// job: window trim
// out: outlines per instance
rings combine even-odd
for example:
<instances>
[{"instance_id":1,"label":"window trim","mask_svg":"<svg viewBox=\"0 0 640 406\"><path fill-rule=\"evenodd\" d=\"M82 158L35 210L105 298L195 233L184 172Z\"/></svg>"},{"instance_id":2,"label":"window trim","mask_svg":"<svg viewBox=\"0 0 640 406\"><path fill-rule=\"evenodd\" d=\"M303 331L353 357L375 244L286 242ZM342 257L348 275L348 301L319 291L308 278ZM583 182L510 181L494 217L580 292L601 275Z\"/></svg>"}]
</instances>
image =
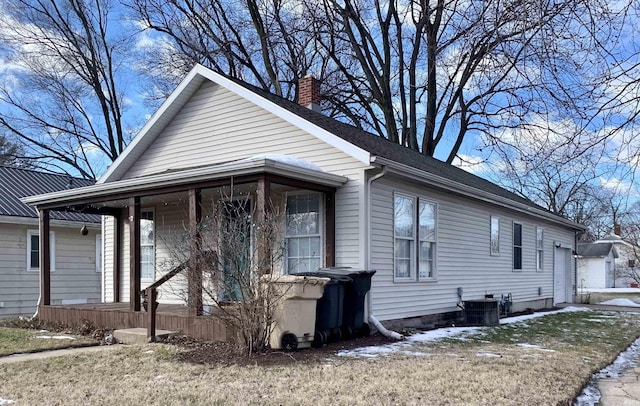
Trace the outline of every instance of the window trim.
<instances>
[{"instance_id":1,"label":"window trim","mask_svg":"<svg viewBox=\"0 0 640 406\"><path fill-rule=\"evenodd\" d=\"M27 232L26 257L26 271L32 273L40 272L40 267L35 268L31 266L31 253L32 247L31 238L33 235L37 236L39 242L39 230L28 229ZM53 272L55 271L55 232L50 230L50 271ZM38 253L40 253L40 250L38 246Z\"/></svg>"},{"instance_id":2,"label":"window trim","mask_svg":"<svg viewBox=\"0 0 640 406\"><path fill-rule=\"evenodd\" d=\"M535 246L536 250L536 272L544 272L544 228L540 227L541 226L536 226L536 242ZM539 242L541 242L541 246L537 246ZM539 239L539 233L542 236Z\"/></svg>"},{"instance_id":3,"label":"window trim","mask_svg":"<svg viewBox=\"0 0 640 406\"><path fill-rule=\"evenodd\" d=\"M102 273L103 250L102 243L102 235L99 231L95 237L95 241L96 247L95 256L96 270L95 268L96 273Z\"/></svg>"},{"instance_id":4,"label":"window trim","mask_svg":"<svg viewBox=\"0 0 640 406\"><path fill-rule=\"evenodd\" d=\"M512 229L512 270L515 272L521 272L523 269L523 240L524 228L522 223L513 220ZM516 246L515 235L515 229L517 225L520 226L520 244ZM516 248L520 249L519 254L520 252L520 268L516 268L516 263L515 259L516 253Z\"/></svg>"},{"instance_id":5,"label":"window trim","mask_svg":"<svg viewBox=\"0 0 640 406\"><path fill-rule=\"evenodd\" d=\"M500 216L490 215L490 233L489 237L490 245L490 256L500 256L500 227L501 220ZM493 232L494 220L498 221L497 222L497 250L494 251L494 243Z\"/></svg>"},{"instance_id":6,"label":"window trim","mask_svg":"<svg viewBox=\"0 0 640 406\"><path fill-rule=\"evenodd\" d=\"M143 245L141 240L140 242L140 269L141 274L140 276L141 282L152 282L155 280L156 272L155 268L156 264L157 233L156 226L156 216L154 207L149 207L145 208L141 208L140 215L142 221L143 213L152 213L153 221L153 275L151 278L147 278L142 275L142 249Z\"/></svg>"},{"instance_id":7,"label":"window trim","mask_svg":"<svg viewBox=\"0 0 640 406\"><path fill-rule=\"evenodd\" d=\"M393 266L393 281L400 283L411 283L415 282L422 283L432 283L437 281L438 272L437 261L438 232L439 216L438 202L420 195L414 195L399 191L394 191L392 203L393 211L392 229L393 241L392 248L393 252L392 256ZM397 197L401 197L411 199L413 203L413 211L412 215L413 223L413 237L397 236L395 232L395 202ZM396 239L412 241L410 253L410 273L408 277L403 277L397 276L395 248ZM420 237L420 225L419 221L420 211L419 212L420 202L434 206L434 240L422 240ZM424 241L434 243L432 255L432 276L420 278L420 260L419 255L420 243Z\"/></svg>"},{"instance_id":8,"label":"window trim","mask_svg":"<svg viewBox=\"0 0 640 406\"><path fill-rule=\"evenodd\" d=\"M285 249L283 261L283 273L288 275L291 274L289 270L289 254L288 247L290 238L306 238L319 236L320 240L320 250L319 254L320 258L320 268L325 267L325 240L326 236L325 221L325 194L322 192L303 189L285 192L284 240L285 244ZM318 217L318 234L308 234L292 235L288 234L287 225L287 209L286 204L290 196L310 195L315 194L319 196Z\"/></svg>"}]
</instances>

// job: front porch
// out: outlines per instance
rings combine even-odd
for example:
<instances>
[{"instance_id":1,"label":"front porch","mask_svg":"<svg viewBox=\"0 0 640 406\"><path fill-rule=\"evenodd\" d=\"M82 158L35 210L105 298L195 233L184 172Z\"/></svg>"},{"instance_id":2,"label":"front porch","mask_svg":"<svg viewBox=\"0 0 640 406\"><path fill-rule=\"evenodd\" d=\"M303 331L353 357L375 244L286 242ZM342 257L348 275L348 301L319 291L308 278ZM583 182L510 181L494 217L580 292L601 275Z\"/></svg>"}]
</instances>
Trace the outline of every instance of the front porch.
<instances>
[{"instance_id":1,"label":"front porch","mask_svg":"<svg viewBox=\"0 0 640 406\"><path fill-rule=\"evenodd\" d=\"M149 329L150 315L144 311L131 311L129 302L116 302L113 303L66 305L39 305L39 318L44 321L59 322L68 325L80 325L87 321L91 322L96 327L116 329L132 328L136 327ZM156 328L160 330L167 330L177 332L198 339L208 341L228 341L233 337L229 329L220 319L209 316L190 316L188 307L184 305L159 303L157 308L155 318Z\"/></svg>"},{"instance_id":2,"label":"front porch","mask_svg":"<svg viewBox=\"0 0 640 406\"><path fill-rule=\"evenodd\" d=\"M39 317L44 320L81 325L85 319L96 326L113 329L146 327L152 340L156 329L177 331L195 338L224 342L230 338L229 327L216 315L202 315L205 309L226 301L242 300L248 296L237 292L241 283L227 285L222 293L218 286L234 265L244 266L247 270L236 270L237 274L262 275L266 273L297 273L335 265L335 190L346 182L348 178L268 158L257 158L206 167L164 172L143 177L118 181L24 199L28 203L37 207L40 215L40 290ZM49 223L51 211L70 211L104 215L102 304L52 305L51 296L51 259ZM285 230L275 238L263 238L264 244L256 239L267 220L278 217ZM229 219L243 223L244 237L232 242L228 230ZM157 292L160 304L157 311L143 311L141 297L152 295L151 304ZM273 244L284 246L285 256L273 259L269 256L277 249ZM218 228L212 232L208 226L216 218ZM233 243L243 245L233 252Z\"/></svg>"}]
</instances>

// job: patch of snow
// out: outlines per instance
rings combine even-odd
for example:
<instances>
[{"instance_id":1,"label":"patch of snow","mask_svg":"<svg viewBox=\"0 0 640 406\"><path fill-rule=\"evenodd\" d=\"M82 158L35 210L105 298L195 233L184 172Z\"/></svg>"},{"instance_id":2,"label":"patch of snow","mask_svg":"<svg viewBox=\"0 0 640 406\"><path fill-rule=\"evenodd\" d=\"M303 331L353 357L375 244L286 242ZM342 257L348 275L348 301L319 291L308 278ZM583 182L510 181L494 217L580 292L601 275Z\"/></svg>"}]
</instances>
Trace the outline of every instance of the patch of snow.
<instances>
[{"instance_id":1,"label":"patch of snow","mask_svg":"<svg viewBox=\"0 0 640 406\"><path fill-rule=\"evenodd\" d=\"M585 387L580 395L575 399L574 406L592 406L598 403L601 397L601 394L597 387L598 381L604 378L618 378L628 369L637 366L637 362L640 355L640 338L638 338L624 351L620 353L613 363L592 375L589 384Z\"/></svg>"},{"instance_id":2,"label":"patch of snow","mask_svg":"<svg viewBox=\"0 0 640 406\"><path fill-rule=\"evenodd\" d=\"M313 163L294 157L288 155L280 154L259 154L251 157L247 159L248 161L258 159L266 159L271 160L289 165L311 170L318 171L322 171L322 169L318 166Z\"/></svg>"},{"instance_id":3,"label":"patch of snow","mask_svg":"<svg viewBox=\"0 0 640 406\"><path fill-rule=\"evenodd\" d=\"M50 331L43 329L41 330L39 330L38 333L47 333Z\"/></svg>"},{"instance_id":4,"label":"patch of snow","mask_svg":"<svg viewBox=\"0 0 640 406\"><path fill-rule=\"evenodd\" d=\"M569 306L558 310L546 312L538 312L531 314L500 319L500 324L507 324L516 323L537 318L549 315L568 312L591 311L591 309L586 308Z\"/></svg>"},{"instance_id":5,"label":"patch of snow","mask_svg":"<svg viewBox=\"0 0 640 406\"><path fill-rule=\"evenodd\" d=\"M475 356L482 357L497 358L502 357L501 355L493 353L487 352L479 352L475 354L477 355Z\"/></svg>"},{"instance_id":6,"label":"patch of snow","mask_svg":"<svg viewBox=\"0 0 640 406\"><path fill-rule=\"evenodd\" d=\"M147 350L142 353L147 354L151 354L155 352L152 350Z\"/></svg>"},{"instance_id":7,"label":"patch of snow","mask_svg":"<svg viewBox=\"0 0 640 406\"><path fill-rule=\"evenodd\" d=\"M601 302L598 304L607 305L619 306L632 307L640 307L640 304L634 302L629 299L625 298L616 298L618 299L613 299Z\"/></svg>"},{"instance_id":8,"label":"patch of snow","mask_svg":"<svg viewBox=\"0 0 640 406\"><path fill-rule=\"evenodd\" d=\"M0 406L4 405L8 405L14 403L14 401L9 399L5 399L0 397Z\"/></svg>"},{"instance_id":9,"label":"patch of snow","mask_svg":"<svg viewBox=\"0 0 640 406\"><path fill-rule=\"evenodd\" d=\"M556 352L555 350L544 348L538 345L536 345L525 343L518 343L517 346L527 349L533 349L546 352Z\"/></svg>"},{"instance_id":10,"label":"patch of snow","mask_svg":"<svg viewBox=\"0 0 640 406\"><path fill-rule=\"evenodd\" d=\"M588 288L580 290L579 288L578 294L579 293L587 293L591 292L606 293L640 293L640 288Z\"/></svg>"},{"instance_id":11,"label":"patch of snow","mask_svg":"<svg viewBox=\"0 0 640 406\"><path fill-rule=\"evenodd\" d=\"M66 340L75 340L75 338L70 336L62 335L53 336L47 335L43 335L39 336L36 336L36 338L41 339L47 339Z\"/></svg>"}]
</instances>

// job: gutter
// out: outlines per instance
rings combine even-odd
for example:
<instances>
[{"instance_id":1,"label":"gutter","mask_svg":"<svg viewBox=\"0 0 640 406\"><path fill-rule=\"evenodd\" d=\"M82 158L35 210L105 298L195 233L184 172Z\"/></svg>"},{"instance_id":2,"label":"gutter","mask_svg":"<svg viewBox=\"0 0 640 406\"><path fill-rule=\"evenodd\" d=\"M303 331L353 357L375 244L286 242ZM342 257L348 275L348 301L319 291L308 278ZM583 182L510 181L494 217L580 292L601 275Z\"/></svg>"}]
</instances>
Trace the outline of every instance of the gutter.
<instances>
[{"instance_id":1,"label":"gutter","mask_svg":"<svg viewBox=\"0 0 640 406\"><path fill-rule=\"evenodd\" d=\"M540 218L578 230L585 230L585 226L529 205L498 196L492 193L453 181L449 179L384 158L375 155L371 161L388 167L390 173L395 173L414 180L434 186L443 190L489 203L514 210L518 212Z\"/></svg>"}]
</instances>

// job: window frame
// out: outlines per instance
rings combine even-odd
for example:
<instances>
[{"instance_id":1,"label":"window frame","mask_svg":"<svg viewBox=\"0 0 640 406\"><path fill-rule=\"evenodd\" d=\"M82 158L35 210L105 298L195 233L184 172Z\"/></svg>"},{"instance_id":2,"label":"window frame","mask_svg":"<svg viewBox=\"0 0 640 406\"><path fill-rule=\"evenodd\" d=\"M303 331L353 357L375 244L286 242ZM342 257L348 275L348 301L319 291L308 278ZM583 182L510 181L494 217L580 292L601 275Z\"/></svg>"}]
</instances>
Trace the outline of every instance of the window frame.
<instances>
[{"instance_id":1,"label":"window frame","mask_svg":"<svg viewBox=\"0 0 640 406\"><path fill-rule=\"evenodd\" d=\"M143 260L142 249L143 251L143 246L149 246L149 244L143 244L142 239L142 234L140 240L140 266L141 274L140 276L141 282L153 282L155 279L156 251L157 243L156 245L157 238L156 223L155 208L151 207L141 208L140 213L140 230L142 233L142 226L141 224L142 220L149 220L143 218L144 213L152 213L153 229L153 243L150 245L153 249L153 274L150 278L143 276L142 266Z\"/></svg>"},{"instance_id":2,"label":"window frame","mask_svg":"<svg viewBox=\"0 0 640 406\"><path fill-rule=\"evenodd\" d=\"M95 260L96 264L96 273L102 273L103 250L102 243L102 236L101 232L98 232L95 237L96 249L95 255L96 254Z\"/></svg>"},{"instance_id":3,"label":"window frame","mask_svg":"<svg viewBox=\"0 0 640 406\"><path fill-rule=\"evenodd\" d=\"M544 228L536 226L536 271L539 272L544 272Z\"/></svg>"},{"instance_id":4,"label":"window frame","mask_svg":"<svg viewBox=\"0 0 640 406\"><path fill-rule=\"evenodd\" d=\"M489 237L490 245L490 256L500 256L500 222L501 218L498 216L490 215L490 233ZM495 225L497 225L497 235L494 240L494 220L496 221ZM494 245L494 241L497 243Z\"/></svg>"},{"instance_id":5,"label":"window frame","mask_svg":"<svg viewBox=\"0 0 640 406\"><path fill-rule=\"evenodd\" d=\"M512 229L512 249L513 253L512 258L512 268L514 272L521 272L523 269L523 232L524 228L522 223L513 220ZM520 230L520 238L519 245L516 244L516 226L519 226ZM515 266L517 262L516 259L516 252L519 252L519 268ZM519 251L516 250L519 249Z\"/></svg>"},{"instance_id":6,"label":"window frame","mask_svg":"<svg viewBox=\"0 0 640 406\"><path fill-rule=\"evenodd\" d=\"M395 191L393 195L393 221L392 225L393 241L393 278L394 282L404 283L411 282L433 282L437 281L437 257L438 235L438 202L419 195L414 195L407 193ZM412 236L410 237L396 234L396 214L395 207L397 198L403 198L411 200L413 206L411 215L412 221ZM410 241L409 276L398 276L397 260L396 253L396 240ZM433 240L423 239L420 233L420 208L421 204L433 206ZM428 242L432 244L431 249L431 276L420 277L420 265L422 261L420 257L420 250L422 242Z\"/></svg>"},{"instance_id":7,"label":"window frame","mask_svg":"<svg viewBox=\"0 0 640 406\"><path fill-rule=\"evenodd\" d=\"M38 267L32 267L31 261L32 241L32 236L38 236L38 259L40 254L39 239L40 235L39 230L28 229L27 232L26 257L26 271L35 273L36 272L40 272L40 264L38 264ZM55 271L55 232L50 230L50 271L53 272Z\"/></svg>"},{"instance_id":8,"label":"window frame","mask_svg":"<svg viewBox=\"0 0 640 406\"><path fill-rule=\"evenodd\" d=\"M306 238L319 237L319 268L325 267L325 232L325 211L324 192L300 189L301 190L290 191L285 193L284 239L285 245L285 249L283 261L283 268L284 274L297 274L290 271L289 266L289 262L290 258L303 258L301 257L289 257L289 245L291 239L301 239ZM298 196L303 195L318 195L318 234L297 234L293 235L288 233L287 221L288 219L288 201L289 197ZM308 272L303 270L298 272ZM314 258L310 256L309 259Z\"/></svg>"}]
</instances>

